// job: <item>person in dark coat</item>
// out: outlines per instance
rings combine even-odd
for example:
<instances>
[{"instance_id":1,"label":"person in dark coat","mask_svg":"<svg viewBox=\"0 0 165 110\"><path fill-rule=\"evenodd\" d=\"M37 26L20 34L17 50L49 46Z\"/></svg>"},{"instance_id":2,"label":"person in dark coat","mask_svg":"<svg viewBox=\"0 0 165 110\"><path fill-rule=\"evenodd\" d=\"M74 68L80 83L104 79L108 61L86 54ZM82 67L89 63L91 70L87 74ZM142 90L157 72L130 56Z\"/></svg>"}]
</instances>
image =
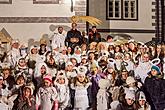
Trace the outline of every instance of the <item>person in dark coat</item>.
<instances>
[{"instance_id":1,"label":"person in dark coat","mask_svg":"<svg viewBox=\"0 0 165 110\"><path fill-rule=\"evenodd\" d=\"M135 93L131 91L127 91L125 95L125 98L122 102L118 104L116 110L136 110L135 97Z\"/></svg>"},{"instance_id":2,"label":"person in dark coat","mask_svg":"<svg viewBox=\"0 0 165 110\"><path fill-rule=\"evenodd\" d=\"M160 68L157 66L152 66L147 78L145 80L144 84L144 88L147 100L151 106L151 110L164 110L165 108L165 80L164 80L162 75L160 71Z\"/></svg>"},{"instance_id":3,"label":"person in dark coat","mask_svg":"<svg viewBox=\"0 0 165 110\"><path fill-rule=\"evenodd\" d=\"M33 95L34 87L34 85L32 84L27 84L23 89L23 91L22 96L19 97L17 101L18 101L17 110L35 110L36 109L35 106L35 99Z\"/></svg>"},{"instance_id":4,"label":"person in dark coat","mask_svg":"<svg viewBox=\"0 0 165 110\"><path fill-rule=\"evenodd\" d=\"M97 43L101 42L101 36L99 32L97 30L96 26L92 26L92 30L93 31L89 32L89 43L93 42L97 42Z\"/></svg>"},{"instance_id":5,"label":"person in dark coat","mask_svg":"<svg viewBox=\"0 0 165 110\"><path fill-rule=\"evenodd\" d=\"M76 46L81 46L82 42L82 39L81 32L77 30L77 24L76 23L72 23L72 29L71 30L67 32L67 35L65 39L65 46L70 47L72 48L72 52L73 50Z\"/></svg>"}]
</instances>

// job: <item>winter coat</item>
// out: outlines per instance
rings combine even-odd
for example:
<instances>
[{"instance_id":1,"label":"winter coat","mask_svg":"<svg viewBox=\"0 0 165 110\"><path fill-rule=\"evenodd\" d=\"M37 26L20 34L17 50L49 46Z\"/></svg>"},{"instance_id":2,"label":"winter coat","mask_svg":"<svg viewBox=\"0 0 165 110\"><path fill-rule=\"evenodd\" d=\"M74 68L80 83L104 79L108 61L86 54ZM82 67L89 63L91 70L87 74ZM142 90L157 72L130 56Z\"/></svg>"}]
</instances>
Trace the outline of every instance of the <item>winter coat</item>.
<instances>
[{"instance_id":1,"label":"winter coat","mask_svg":"<svg viewBox=\"0 0 165 110\"><path fill-rule=\"evenodd\" d=\"M44 88L46 87L40 87L38 93L37 91L36 100L36 105L38 105L40 109L38 110L51 110L53 106L54 102L57 98L57 92L55 88L53 87Z\"/></svg>"},{"instance_id":2,"label":"winter coat","mask_svg":"<svg viewBox=\"0 0 165 110\"><path fill-rule=\"evenodd\" d=\"M133 105L129 105L124 103L120 103L117 107L116 110L135 110L134 106Z\"/></svg>"},{"instance_id":3,"label":"winter coat","mask_svg":"<svg viewBox=\"0 0 165 110\"><path fill-rule=\"evenodd\" d=\"M163 79L159 76L153 77L155 76L148 76L145 80L144 86L145 90L146 93L145 93L147 100L151 106L152 110L163 110L165 107L165 80Z\"/></svg>"}]
</instances>

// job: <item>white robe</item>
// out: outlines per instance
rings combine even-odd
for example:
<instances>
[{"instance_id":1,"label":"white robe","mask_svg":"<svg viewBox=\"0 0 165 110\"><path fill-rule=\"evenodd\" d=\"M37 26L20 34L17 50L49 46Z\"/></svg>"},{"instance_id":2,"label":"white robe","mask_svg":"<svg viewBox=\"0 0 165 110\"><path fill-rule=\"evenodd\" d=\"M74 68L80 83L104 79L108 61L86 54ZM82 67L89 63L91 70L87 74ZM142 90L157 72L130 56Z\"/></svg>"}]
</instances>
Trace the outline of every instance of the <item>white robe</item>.
<instances>
[{"instance_id":1,"label":"white robe","mask_svg":"<svg viewBox=\"0 0 165 110\"><path fill-rule=\"evenodd\" d=\"M39 105L40 106L40 110L52 110L52 109L54 102L57 98L57 92L55 88L54 87L50 87L46 88L41 87L37 93L36 98L36 105Z\"/></svg>"},{"instance_id":2,"label":"white robe","mask_svg":"<svg viewBox=\"0 0 165 110\"><path fill-rule=\"evenodd\" d=\"M139 64L135 70L134 73L135 71L135 77L140 77L142 82L144 83L145 79L148 75L147 73L151 70L152 64L149 62L139 62Z\"/></svg>"},{"instance_id":3,"label":"white robe","mask_svg":"<svg viewBox=\"0 0 165 110\"><path fill-rule=\"evenodd\" d=\"M55 34L54 35L52 41L52 43L56 44L58 48L59 47L60 49L60 47L64 47L66 45L64 44L66 35L65 34L61 34L57 33Z\"/></svg>"},{"instance_id":4,"label":"white robe","mask_svg":"<svg viewBox=\"0 0 165 110\"><path fill-rule=\"evenodd\" d=\"M108 108L108 98L109 94L108 94L106 89L99 89L98 93L97 94L97 110L107 110Z\"/></svg>"},{"instance_id":5,"label":"white robe","mask_svg":"<svg viewBox=\"0 0 165 110\"><path fill-rule=\"evenodd\" d=\"M87 110L88 106L89 107L88 103L89 105L88 101L89 103L88 98L87 88L89 87L90 83L88 83L84 86L83 85L79 86L74 86L74 84L71 84L71 88L75 90L74 106L75 109L86 110Z\"/></svg>"}]
</instances>

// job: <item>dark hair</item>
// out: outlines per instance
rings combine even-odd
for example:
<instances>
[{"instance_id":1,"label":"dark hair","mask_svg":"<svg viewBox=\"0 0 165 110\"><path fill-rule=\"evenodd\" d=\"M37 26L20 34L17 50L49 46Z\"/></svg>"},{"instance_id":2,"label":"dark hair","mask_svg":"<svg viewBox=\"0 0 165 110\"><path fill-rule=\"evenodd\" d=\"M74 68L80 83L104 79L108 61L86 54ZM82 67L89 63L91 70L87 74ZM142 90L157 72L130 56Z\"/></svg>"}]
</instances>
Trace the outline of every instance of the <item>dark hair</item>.
<instances>
[{"instance_id":1,"label":"dark hair","mask_svg":"<svg viewBox=\"0 0 165 110\"><path fill-rule=\"evenodd\" d=\"M113 39L113 36L109 35L107 37L107 41L109 39Z\"/></svg>"},{"instance_id":2,"label":"dark hair","mask_svg":"<svg viewBox=\"0 0 165 110\"><path fill-rule=\"evenodd\" d=\"M96 28L96 26L92 26L92 28Z\"/></svg>"}]
</instances>

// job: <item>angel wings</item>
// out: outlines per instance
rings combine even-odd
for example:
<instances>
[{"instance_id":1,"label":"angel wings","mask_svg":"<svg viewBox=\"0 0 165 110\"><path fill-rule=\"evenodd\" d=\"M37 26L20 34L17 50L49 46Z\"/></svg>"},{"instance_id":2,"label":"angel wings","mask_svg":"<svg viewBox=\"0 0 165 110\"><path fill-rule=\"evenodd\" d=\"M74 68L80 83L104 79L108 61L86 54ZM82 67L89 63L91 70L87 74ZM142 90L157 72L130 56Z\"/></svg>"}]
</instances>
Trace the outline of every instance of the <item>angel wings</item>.
<instances>
[{"instance_id":1,"label":"angel wings","mask_svg":"<svg viewBox=\"0 0 165 110\"><path fill-rule=\"evenodd\" d=\"M90 23L91 25L95 25L96 26L101 24L102 22L102 21L94 17L90 16L72 16L71 19L72 22L75 23L80 22L81 21Z\"/></svg>"}]
</instances>

